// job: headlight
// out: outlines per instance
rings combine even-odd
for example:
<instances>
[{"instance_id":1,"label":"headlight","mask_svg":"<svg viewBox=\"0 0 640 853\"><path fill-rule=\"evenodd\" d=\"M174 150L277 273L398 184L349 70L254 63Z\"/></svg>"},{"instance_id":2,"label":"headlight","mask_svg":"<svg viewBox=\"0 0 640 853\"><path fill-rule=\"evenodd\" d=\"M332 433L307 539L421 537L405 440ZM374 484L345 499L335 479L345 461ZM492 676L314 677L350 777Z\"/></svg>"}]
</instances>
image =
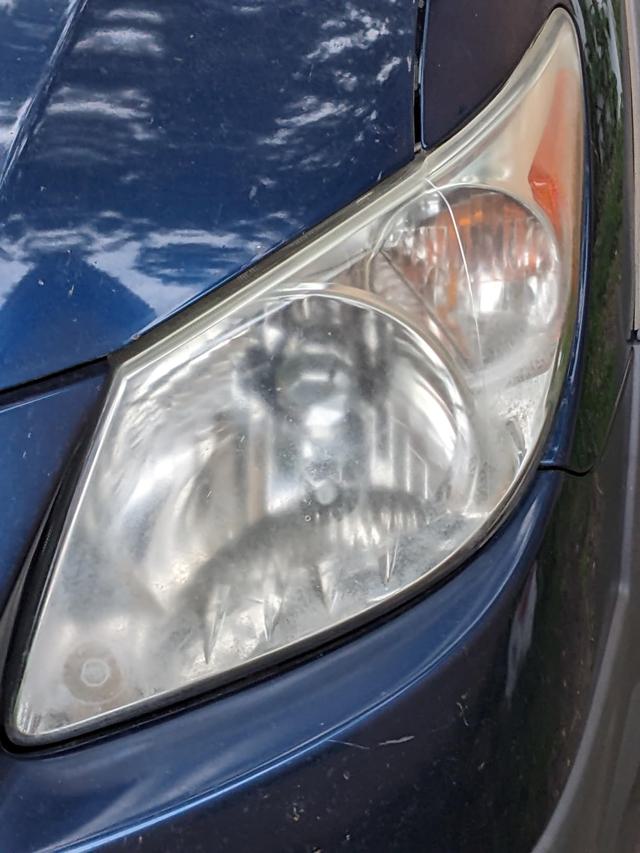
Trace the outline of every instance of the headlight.
<instances>
[{"instance_id":1,"label":"headlight","mask_svg":"<svg viewBox=\"0 0 640 853\"><path fill-rule=\"evenodd\" d=\"M407 596L458 563L495 527L538 455L562 386L575 323L582 196L584 114L580 62L573 26L565 12L556 11L500 95L464 131L430 155L419 157L399 179L360 200L344 217L241 287L229 287L215 306L119 366L57 543L11 714L12 736L28 742L57 739L169 701L180 693L234 677L321 638Z\"/></svg>"}]
</instances>

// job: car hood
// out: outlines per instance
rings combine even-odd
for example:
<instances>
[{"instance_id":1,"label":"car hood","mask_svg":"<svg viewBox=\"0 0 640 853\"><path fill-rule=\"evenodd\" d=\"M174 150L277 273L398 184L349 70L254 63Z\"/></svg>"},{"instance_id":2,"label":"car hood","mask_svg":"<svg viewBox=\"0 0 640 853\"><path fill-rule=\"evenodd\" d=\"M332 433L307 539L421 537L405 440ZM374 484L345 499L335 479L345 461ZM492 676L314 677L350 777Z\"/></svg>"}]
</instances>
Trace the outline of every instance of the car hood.
<instances>
[{"instance_id":1,"label":"car hood","mask_svg":"<svg viewBox=\"0 0 640 853\"><path fill-rule=\"evenodd\" d=\"M412 0L327 0L322 4L299 0L138 0L121 6L111 0L0 0L0 388L15 386L109 354L343 206L413 157L414 137L412 119L416 6Z\"/></svg>"}]
</instances>

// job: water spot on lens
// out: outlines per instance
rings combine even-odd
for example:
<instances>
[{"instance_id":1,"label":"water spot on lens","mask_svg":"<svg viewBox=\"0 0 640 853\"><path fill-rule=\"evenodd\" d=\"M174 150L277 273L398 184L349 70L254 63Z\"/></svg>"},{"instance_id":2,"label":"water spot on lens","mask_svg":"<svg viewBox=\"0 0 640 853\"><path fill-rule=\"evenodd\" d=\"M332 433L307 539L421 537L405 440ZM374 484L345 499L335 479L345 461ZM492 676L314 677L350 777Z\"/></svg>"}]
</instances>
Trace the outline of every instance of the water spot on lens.
<instances>
[{"instance_id":1,"label":"water spot on lens","mask_svg":"<svg viewBox=\"0 0 640 853\"><path fill-rule=\"evenodd\" d=\"M338 494L338 489L335 483L330 481L326 481L318 485L315 491L315 497L318 503L323 506L328 506L334 502Z\"/></svg>"}]
</instances>

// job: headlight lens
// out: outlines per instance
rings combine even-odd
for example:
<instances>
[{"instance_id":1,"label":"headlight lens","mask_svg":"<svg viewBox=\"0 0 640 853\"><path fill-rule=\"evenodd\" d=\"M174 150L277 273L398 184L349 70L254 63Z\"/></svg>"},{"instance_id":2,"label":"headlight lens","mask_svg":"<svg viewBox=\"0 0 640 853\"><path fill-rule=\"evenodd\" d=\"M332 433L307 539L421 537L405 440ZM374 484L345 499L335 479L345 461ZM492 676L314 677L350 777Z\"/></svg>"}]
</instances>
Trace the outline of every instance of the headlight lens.
<instances>
[{"instance_id":1,"label":"headlight lens","mask_svg":"<svg viewBox=\"0 0 640 853\"><path fill-rule=\"evenodd\" d=\"M488 535L535 459L559 395L574 330L581 212L584 120L580 62L573 26L561 10L552 16L503 91L465 130L433 154L420 158L390 187L362 199L345 217L201 316L119 366L59 540L11 715L11 729L17 740L49 740L102 724L215 679L226 679L320 637L439 576Z\"/></svg>"}]
</instances>

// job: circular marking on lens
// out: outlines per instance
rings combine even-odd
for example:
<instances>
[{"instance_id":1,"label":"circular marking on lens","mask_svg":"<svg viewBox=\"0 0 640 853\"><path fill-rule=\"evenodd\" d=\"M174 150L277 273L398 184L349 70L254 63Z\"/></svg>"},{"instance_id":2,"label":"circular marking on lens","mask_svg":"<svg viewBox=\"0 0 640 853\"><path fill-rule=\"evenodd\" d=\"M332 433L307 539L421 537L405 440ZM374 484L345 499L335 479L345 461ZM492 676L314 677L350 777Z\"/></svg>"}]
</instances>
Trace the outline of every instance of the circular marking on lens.
<instances>
[{"instance_id":1,"label":"circular marking on lens","mask_svg":"<svg viewBox=\"0 0 640 853\"><path fill-rule=\"evenodd\" d=\"M98 687L103 685L108 679L110 672L109 668L105 661L97 658L88 658L82 665L80 675L83 682L89 687Z\"/></svg>"},{"instance_id":2,"label":"circular marking on lens","mask_svg":"<svg viewBox=\"0 0 640 853\"><path fill-rule=\"evenodd\" d=\"M95 704L99 704L111 700L119 694L122 686L122 676L117 660L109 648L98 643L93 642L83 644L74 649L67 659L64 665L64 683L71 693L79 700Z\"/></svg>"}]
</instances>

